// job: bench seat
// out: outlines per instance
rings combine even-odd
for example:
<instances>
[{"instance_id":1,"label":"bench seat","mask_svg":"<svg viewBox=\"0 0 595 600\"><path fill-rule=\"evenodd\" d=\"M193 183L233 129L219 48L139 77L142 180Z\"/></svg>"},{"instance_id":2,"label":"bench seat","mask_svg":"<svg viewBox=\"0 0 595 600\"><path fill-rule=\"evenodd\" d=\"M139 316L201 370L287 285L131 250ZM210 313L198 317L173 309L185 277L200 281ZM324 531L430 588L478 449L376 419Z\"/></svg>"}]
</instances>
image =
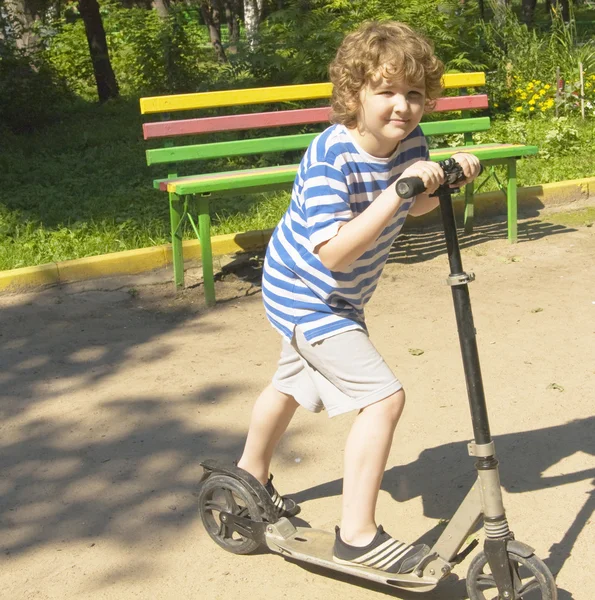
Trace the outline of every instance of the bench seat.
<instances>
[{"instance_id":1,"label":"bench seat","mask_svg":"<svg viewBox=\"0 0 595 600\"><path fill-rule=\"evenodd\" d=\"M165 179L158 179L154 181L154 187L162 191L179 195L196 194L208 194L229 191L236 194L242 190L246 190L252 193L256 191L268 191L279 188L286 188L293 182L297 172L298 164L278 166L231 171ZM430 158L434 161L443 160L458 152L464 151L475 155L483 162L487 163L491 160L501 161L508 158L518 159L523 157L537 154L538 150L537 146L492 143L458 147L434 149L430 151Z\"/></svg>"}]
</instances>

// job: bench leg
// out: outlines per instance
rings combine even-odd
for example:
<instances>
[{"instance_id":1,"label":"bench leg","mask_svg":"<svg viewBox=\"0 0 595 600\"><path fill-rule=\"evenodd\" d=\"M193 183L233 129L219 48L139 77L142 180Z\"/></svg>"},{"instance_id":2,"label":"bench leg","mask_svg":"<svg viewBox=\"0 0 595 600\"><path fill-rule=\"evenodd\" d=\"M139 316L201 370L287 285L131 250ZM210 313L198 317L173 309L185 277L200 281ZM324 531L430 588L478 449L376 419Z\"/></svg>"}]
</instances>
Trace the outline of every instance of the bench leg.
<instances>
[{"instance_id":1,"label":"bench leg","mask_svg":"<svg viewBox=\"0 0 595 600\"><path fill-rule=\"evenodd\" d=\"M510 243L516 243L518 240L517 219L518 215L517 198L516 159L507 160L508 170L507 193L507 211L508 233L508 239Z\"/></svg>"},{"instance_id":2,"label":"bench leg","mask_svg":"<svg viewBox=\"0 0 595 600\"><path fill-rule=\"evenodd\" d=\"M471 233L473 229L474 215L474 206L473 202L474 186L473 181L465 186L465 199L464 222L464 229L465 233Z\"/></svg>"},{"instance_id":3,"label":"bench leg","mask_svg":"<svg viewBox=\"0 0 595 600\"><path fill-rule=\"evenodd\" d=\"M212 254L210 230L210 220L209 203L208 198L198 196L198 212L199 228L203 274L205 301L208 307L215 304L215 297L214 278Z\"/></svg>"},{"instance_id":4,"label":"bench leg","mask_svg":"<svg viewBox=\"0 0 595 600\"><path fill-rule=\"evenodd\" d=\"M172 254L174 273L174 281L176 289L183 288L184 284L184 270L183 249L182 242L183 230L181 223L184 214L183 207L183 201L177 194L169 193L170 216L172 247Z\"/></svg>"}]
</instances>

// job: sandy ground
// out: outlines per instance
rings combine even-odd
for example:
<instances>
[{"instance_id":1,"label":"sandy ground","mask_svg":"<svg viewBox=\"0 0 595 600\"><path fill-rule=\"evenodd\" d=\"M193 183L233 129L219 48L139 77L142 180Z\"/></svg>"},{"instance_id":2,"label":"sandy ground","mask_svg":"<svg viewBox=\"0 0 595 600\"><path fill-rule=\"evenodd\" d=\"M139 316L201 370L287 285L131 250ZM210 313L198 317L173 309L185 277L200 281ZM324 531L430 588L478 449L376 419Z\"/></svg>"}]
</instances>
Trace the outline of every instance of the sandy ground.
<instances>
[{"instance_id":1,"label":"sandy ground","mask_svg":"<svg viewBox=\"0 0 595 600\"><path fill-rule=\"evenodd\" d=\"M200 462L204 457L233 460L241 450L253 400L272 376L280 341L264 319L258 284L258 259L226 274L218 285L221 301L215 310L204 311L197 286L174 298L170 284L156 284L145 278L80 285L0 298L0 382L2 419L0 425L0 590L6 600L79 599L299 599L421 597L318 571L267 553L239 557L220 550L203 531L196 509ZM595 490L595 227L566 227L532 219L521 224L521 244L509 246L502 222L487 223L462 241L464 265L478 277L470 287L492 429L496 442L508 516L517 538L535 547L557 577L560 600L592 600L595 595L593 566ZM367 315L373 340L404 383L409 399L389 460L379 501L378 520L393 534L409 540L434 540L473 481L473 460L466 455L466 443L472 436L450 291L444 282L449 271L439 231L405 234L395 249ZM302 503L301 519L316 527L332 529L339 517L342 447L353 416L329 418L299 412L273 462L276 486ZM439 600L467 599L464 582L468 558L444 584L424 597Z\"/></svg>"}]
</instances>

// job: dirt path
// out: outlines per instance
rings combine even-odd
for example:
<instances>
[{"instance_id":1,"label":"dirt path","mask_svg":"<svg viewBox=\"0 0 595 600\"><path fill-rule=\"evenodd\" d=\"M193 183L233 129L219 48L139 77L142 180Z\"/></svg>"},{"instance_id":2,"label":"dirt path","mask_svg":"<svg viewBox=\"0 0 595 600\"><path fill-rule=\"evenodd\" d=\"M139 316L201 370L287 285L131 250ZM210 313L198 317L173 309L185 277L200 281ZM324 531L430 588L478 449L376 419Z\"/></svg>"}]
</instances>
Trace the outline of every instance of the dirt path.
<instances>
[{"instance_id":1,"label":"dirt path","mask_svg":"<svg viewBox=\"0 0 595 600\"><path fill-rule=\"evenodd\" d=\"M91 292L79 287L0 298L0 392L2 415L0 430L0 588L4 599L252 599L421 598L320 573L269 554L240 557L223 552L205 535L195 510L201 458L232 459L240 452L254 398L271 377L278 350L277 334L266 324L253 268L249 265L220 283L219 296L228 299L209 312L202 311L196 288L174 300L169 284ZM593 569L595 483L595 227L564 227L533 220L521 224L522 243L510 247L500 223L486 224L464 242L463 261L478 277L471 291L486 393L501 466L506 508L517 538L532 545L557 575L561 600L592 600L595 594ZM444 282L448 269L439 233L407 234L395 251L367 315L373 340L405 384L409 402L398 431L380 496L378 517L388 530L409 540L435 538L472 482L472 461L465 452L471 431L450 293ZM339 515L342 448L352 417L348 415L332 420L303 412L297 416L274 462L275 484L303 504L301 517L314 527L333 528ZM443 586L424 597L440 600L466 599L464 580L469 558Z\"/></svg>"}]
</instances>

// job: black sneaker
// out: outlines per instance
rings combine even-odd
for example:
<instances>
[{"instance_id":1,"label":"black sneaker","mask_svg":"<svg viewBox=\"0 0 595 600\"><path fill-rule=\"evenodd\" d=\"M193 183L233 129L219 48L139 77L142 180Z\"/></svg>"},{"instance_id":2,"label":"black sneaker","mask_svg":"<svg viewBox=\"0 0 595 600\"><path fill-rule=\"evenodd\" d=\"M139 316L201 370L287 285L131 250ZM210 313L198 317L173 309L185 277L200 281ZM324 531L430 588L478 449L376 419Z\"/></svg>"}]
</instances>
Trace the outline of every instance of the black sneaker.
<instances>
[{"instance_id":1,"label":"black sneaker","mask_svg":"<svg viewBox=\"0 0 595 600\"><path fill-rule=\"evenodd\" d=\"M265 486L266 491L269 493L276 512L279 518L284 517L291 517L297 515L300 511L300 507L293 500L280 495L272 484L273 475L271 474Z\"/></svg>"},{"instance_id":2,"label":"black sneaker","mask_svg":"<svg viewBox=\"0 0 595 600\"><path fill-rule=\"evenodd\" d=\"M383 530L382 526L378 526L377 532L373 540L367 545L363 547L354 546L347 544L341 539L339 526L335 528L336 536L333 553L333 559L336 563L361 567L366 567L380 570L395 574L403 574L411 572L415 567L430 550L428 546L423 544L413 546L399 541L393 538Z\"/></svg>"}]
</instances>

